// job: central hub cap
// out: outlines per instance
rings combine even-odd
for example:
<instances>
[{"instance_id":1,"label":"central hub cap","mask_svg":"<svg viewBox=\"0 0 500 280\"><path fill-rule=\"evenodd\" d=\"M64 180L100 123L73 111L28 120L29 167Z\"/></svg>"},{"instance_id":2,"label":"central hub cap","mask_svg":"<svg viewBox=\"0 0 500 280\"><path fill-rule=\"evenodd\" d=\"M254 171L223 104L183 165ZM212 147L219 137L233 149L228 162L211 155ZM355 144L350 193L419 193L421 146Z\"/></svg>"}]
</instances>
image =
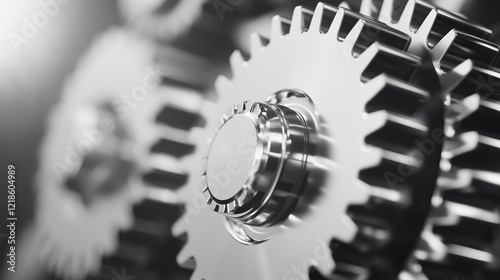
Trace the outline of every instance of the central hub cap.
<instances>
[{"instance_id":1,"label":"central hub cap","mask_svg":"<svg viewBox=\"0 0 500 280\"><path fill-rule=\"evenodd\" d=\"M203 191L207 197L207 202L212 210L225 215L233 220L249 225L258 226L268 226L274 224L284 218L296 201L302 185L307 157L308 130L304 120L299 113L284 106L270 103L263 103L246 101L231 109L225 116L213 140L208 154Z\"/></svg>"}]
</instances>

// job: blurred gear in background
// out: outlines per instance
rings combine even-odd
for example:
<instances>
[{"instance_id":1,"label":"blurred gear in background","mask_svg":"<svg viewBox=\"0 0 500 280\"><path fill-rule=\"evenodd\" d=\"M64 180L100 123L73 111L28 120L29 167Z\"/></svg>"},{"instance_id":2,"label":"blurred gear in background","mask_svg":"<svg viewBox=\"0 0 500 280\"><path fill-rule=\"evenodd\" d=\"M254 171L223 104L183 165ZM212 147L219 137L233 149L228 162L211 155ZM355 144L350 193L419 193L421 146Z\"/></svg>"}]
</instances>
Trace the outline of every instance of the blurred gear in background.
<instances>
[{"instance_id":1,"label":"blurred gear in background","mask_svg":"<svg viewBox=\"0 0 500 280\"><path fill-rule=\"evenodd\" d=\"M498 125L500 72L498 68L497 22L493 1L446 1L386 0L320 1L121 0L116 4L126 26L108 29L94 41L66 83L60 103L53 109L42 145L36 183L37 203L36 252L46 269L60 279L112 279L124 274L143 279L244 279L439 280L443 279L500 280L500 132ZM493 31L468 19L493 27Z\"/></svg>"},{"instance_id":2,"label":"blurred gear in background","mask_svg":"<svg viewBox=\"0 0 500 280\"><path fill-rule=\"evenodd\" d=\"M157 256L153 256L156 247L170 239L170 226L179 212L175 189L182 184L189 169L189 165L182 165L182 158L190 154L193 148L189 130L197 124L197 110L203 100L195 86L188 87L188 83L197 80L189 78L190 69L196 69L197 74L204 68L200 59L172 47L163 56L158 46L122 29L113 29L104 33L91 47L89 54L85 56L66 87L64 96L51 119L49 132L42 147L41 164L52 170L41 170L39 174L38 198L39 240L43 245L40 252L50 271L67 279L80 279L89 274L96 274L101 266L102 257L108 257L104 262L104 268L110 263L127 262L139 267L146 266ZM184 68L178 70L167 65L180 65L184 62ZM170 214L165 216L151 214L163 211ZM161 255L175 255L173 247L171 251Z\"/></svg>"},{"instance_id":3,"label":"blurred gear in background","mask_svg":"<svg viewBox=\"0 0 500 280\"><path fill-rule=\"evenodd\" d=\"M107 31L94 42L67 83L59 105L55 108L50 118L48 131L41 148L40 159L40 168L37 178L37 232L41 247L39 252L42 261L46 263L48 269L63 277L75 279L99 269L102 256L112 253L117 247L117 231L129 228L132 224L132 207L139 199L137 185L139 180L135 153L140 127L133 127L133 123L118 115L112 108L124 93L128 93L135 85L142 84L145 69L150 66L154 56L154 46L140 39L127 31L116 28ZM147 86L157 87L158 81L151 77Z\"/></svg>"}]
</instances>

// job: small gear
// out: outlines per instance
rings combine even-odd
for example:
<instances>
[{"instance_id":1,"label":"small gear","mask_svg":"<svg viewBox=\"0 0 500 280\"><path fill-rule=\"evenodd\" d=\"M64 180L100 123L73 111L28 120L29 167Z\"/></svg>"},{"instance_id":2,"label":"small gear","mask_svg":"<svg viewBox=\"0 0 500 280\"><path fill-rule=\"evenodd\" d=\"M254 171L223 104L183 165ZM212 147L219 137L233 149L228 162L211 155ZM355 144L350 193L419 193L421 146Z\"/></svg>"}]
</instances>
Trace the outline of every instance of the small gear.
<instances>
[{"instance_id":1,"label":"small gear","mask_svg":"<svg viewBox=\"0 0 500 280\"><path fill-rule=\"evenodd\" d=\"M132 207L137 202L139 192L137 186L140 179L133 161L137 136L134 132L137 128L123 121L126 116L116 113L112 108L115 102L125 95L129 94L135 86L143 83L147 67L151 66L156 51L153 45L122 29L112 28L96 39L64 87L64 92L60 102L50 116L48 132L42 143L36 189L38 198L37 227L39 241L43 245L40 251L42 262L46 264L49 270L62 277L69 279L81 278L90 272L94 272L99 268L101 257L110 254L117 247L117 232L130 227L132 223ZM150 87L157 87L154 77L148 81ZM131 110L130 115L138 114L140 110L136 111ZM131 177L121 175L131 173Z\"/></svg>"},{"instance_id":2,"label":"small gear","mask_svg":"<svg viewBox=\"0 0 500 280\"><path fill-rule=\"evenodd\" d=\"M120 0L119 5L120 12L128 23L140 32L151 36L151 37L169 41L186 32L202 14L202 9L207 0L189 0L185 1L175 0L152 0L146 1Z\"/></svg>"},{"instance_id":3,"label":"small gear","mask_svg":"<svg viewBox=\"0 0 500 280\"><path fill-rule=\"evenodd\" d=\"M307 278L311 266L324 275L331 275L334 265L329 244L333 238L349 243L358 231L346 212L349 205L362 203L382 189L363 182L359 176L360 171L375 166L384 160L404 160L409 151L397 145L399 152L366 143L367 136L384 127L392 133L408 136L424 127L409 116L417 110L415 104L431 102L428 93L404 81L412 78L419 63L418 58L360 37L366 26L378 28L383 39L393 45L407 46L409 39L404 36L343 8L339 9L320 3L314 12L301 7L296 8L291 21L277 16L273 18L271 37L269 41L254 33L251 38L251 57L246 61L238 50L231 56L232 80L220 76L216 83L219 96L215 103L205 108L201 114L206 116L208 128L218 127L213 138L207 130L200 132L198 139L210 139L209 152L198 149L197 155L204 158L205 165L195 167L203 173L202 179L192 179L186 186L184 197L188 210L174 228L175 235L187 234L187 243L177 258L180 263L195 270L192 279L278 279L295 276ZM383 97L414 101L407 106L386 106ZM283 250L290 252L284 257ZM287 251L291 245L295 250Z\"/></svg>"},{"instance_id":4,"label":"small gear","mask_svg":"<svg viewBox=\"0 0 500 280\"><path fill-rule=\"evenodd\" d=\"M442 279L448 277L457 277L461 279L498 279L500 273L498 247L500 219L498 212L498 194L493 191L497 183L496 165L500 146L499 136L493 120L498 114L498 99L494 93L500 75L496 69L487 69L496 63L499 46L483 39L491 35L491 31L457 16L418 1L408 1L398 22L393 20L394 6L392 1L384 1L380 7L379 20L394 26L401 31L413 34L412 45L431 45L428 49L436 65L440 67L440 79L443 85L448 88L445 135L446 135L441 165L441 174L437 182L437 189L432 201L433 209L413 258L421 264L413 262L402 276L419 279ZM414 34L409 23L418 21L423 13L425 18L420 28ZM364 1L364 12L370 15L374 5L371 1ZM452 79L447 78L445 73L452 73ZM460 67L462 71L457 71L452 67Z\"/></svg>"}]
</instances>

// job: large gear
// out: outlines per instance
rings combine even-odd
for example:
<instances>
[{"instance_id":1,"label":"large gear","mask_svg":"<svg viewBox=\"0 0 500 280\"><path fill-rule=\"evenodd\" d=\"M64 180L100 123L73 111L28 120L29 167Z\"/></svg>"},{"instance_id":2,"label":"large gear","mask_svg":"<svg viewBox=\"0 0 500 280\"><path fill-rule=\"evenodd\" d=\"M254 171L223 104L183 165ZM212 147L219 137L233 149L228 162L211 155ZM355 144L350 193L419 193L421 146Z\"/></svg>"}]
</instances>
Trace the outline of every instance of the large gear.
<instances>
[{"instance_id":1,"label":"large gear","mask_svg":"<svg viewBox=\"0 0 500 280\"><path fill-rule=\"evenodd\" d=\"M296 276L306 278L312 266L324 275L331 275L334 265L328 245L333 238L347 243L352 241L356 233L356 226L346 213L349 205L363 203L373 194L391 192L365 183L358 177L360 172L383 161L410 162L409 151L402 145L396 145L396 151L379 144L366 145L366 137L385 126L388 132L408 136L429 128L410 116L416 111L418 102L407 102L412 107L386 106L377 97L403 98L397 94L405 93L405 98L428 105L437 98L429 99L429 93L404 81L412 79L419 62L417 58L374 42L378 38L360 38L365 26L378 28L381 39L402 49L410 41L402 34L386 28L343 8L339 9L320 3L314 12L301 7L296 8L291 22L278 16L273 19L270 42L255 34L251 37L251 57L246 61L238 50L231 56L232 80L220 76L216 83L219 96L214 110L205 110L209 127L219 127L208 152L198 154L205 157L205 167L196 167L204 174L202 179L193 179L186 192L187 212L174 228L176 235L187 234L187 243L178 257L179 263L196 268L191 279L277 279ZM250 164L242 162L238 156L238 144L249 142L256 144L254 162ZM234 174L235 183L230 175L221 176L216 168L222 162L233 162L229 154L235 156L237 164L229 167L228 174L241 167L245 175ZM220 186L216 174L232 182L229 189ZM287 132L278 137L267 136L279 132L272 130L281 127ZM279 197L291 197L293 201L275 198L275 188L281 188ZM326 257L320 260L314 254L323 249ZM268 205L269 200L283 208L278 211ZM282 165L267 165L275 156ZM293 149L294 153L278 157L283 150ZM285 258L282 252L290 246L294 248ZM302 164L285 164L290 160L288 156ZM240 133L235 137L237 127L250 134ZM206 132L196 138L208 139ZM261 182L278 182L269 186ZM305 122L296 121L295 114ZM279 148L280 139L286 143ZM252 129L256 129L254 142ZM322 69L319 73L310 69Z\"/></svg>"},{"instance_id":2,"label":"large gear","mask_svg":"<svg viewBox=\"0 0 500 280\"><path fill-rule=\"evenodd\" d=\"M488 37L492 32L483 27L418 1L409 1L398 21L393 20L394 6L392 1L383 1L378 19L404 32L413 33L410 24L422 16L422 10L426 11L426 17L418 31L414 33L412 44L417 45L432 45L427 49L441 70L440 77L442 82L449 90L447 101L445 148L442 155L441 172L435 196L432 200L434 208L421 236L421 240L415 252L414 258L421 264L411 263L408 272L401 276L422 279L441 279L449 277L457 277L461 279L498 279L500 270L498 246L499 242L500 217L498 210L498 194L492 190L498 186L496 168L499 145L497 129L492 123L492 118L498 117L498 102L494 94L496 83L500 76L496 69L487 69L496 63L499 46L480 38ZM364 12L372 16L373 6L372 1L364 1ZM461 71L449 71L459 63L463 66ZM453 79L446 78L445 73L454 73Z\"/></svg>"}]
</instances>

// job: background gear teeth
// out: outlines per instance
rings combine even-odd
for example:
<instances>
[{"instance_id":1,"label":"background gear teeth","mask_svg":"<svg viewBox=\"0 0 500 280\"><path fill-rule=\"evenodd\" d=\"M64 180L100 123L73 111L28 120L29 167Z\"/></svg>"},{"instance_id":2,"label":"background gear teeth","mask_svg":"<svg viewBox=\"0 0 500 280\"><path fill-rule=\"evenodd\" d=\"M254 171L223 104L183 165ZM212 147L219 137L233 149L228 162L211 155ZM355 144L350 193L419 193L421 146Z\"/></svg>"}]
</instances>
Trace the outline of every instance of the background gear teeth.
<instances>
[{"instance_id":1,"label":"background gear teeth","mask_svg":"<svg viewBox=\"0 0 500 280\"><path fill-rule=\"evenodd\" d=\"M137 201L138 190L134 183L138 180L135 167L130 179L112 181L113 187L109 194L101 193L102 197L93 197L90 202L82 201L83 194L71 190L69 183L77 175L85 161L81 160L69 174L66 169L59 169L63 176L59 181L54 167L56 162L60 165L65 162L69 148L74 148L85 138L79 134L90 127L79 125L77 117L79 110L96 109L111 103L123 93L129 92L134 85L141 84L146 69L154 59L154 47L122 29L114 28L107 31L95 41L75 72L65 86L61 102L54 110L50 119L49 130L43 142L40 157L40 169L37 176L38 213L37 238L42 246L40 250L40 258L52 272L67 279L79 279L91 272L96 272L100 266L100 258L115 251L117 244L116 239L118 231L130 227L132 223L131 215L132 207ZM122 126L126 137L117 135L118 143L112 144L118 147L128 147L127 140L132 144L132 149L128 149L128 154L120 151L114 156L128 162L137 148L133 144L138 140L134 131L138 128L123 122L117 117L113 120L118 131ZM102 135L103 141L97 145L91 153L100 149L100 145L114 139L111 135ZM97 185L110 183L93 181ZM107 174L112 178L118 174ZM93 184L91 180L85 184ZM116 65L122 65L117 70ZM129 59L123 61L124 56Z\"/></svg>"},{"instance_id":2,"label":"background gear teeth","mask_svg":"<svg viewBox=\"0 0 500 280\"><path fill-rule=\"evenodd\" d=\"M431 52L436 64L445 72L452 72L451 68L469 58L475 65L453 79L441 79L451 92L447 101L446 130L447 136L443 156L441 177L438 181L438 189L433 200L434 209L429 220L429 224L422 235L422 240L414 255L420 260L423 268L417 267L417 272L423 270L424 274L418 277L437 279L459 275L468 279L498 279L498 257L492 248L498 243L498 210L487 206L496 199L482 193L480 186L487 176L472 175L488 171L487 165L481 164L485 159L494 158L498 140L472 132L491 120L473 118L483 111L496 112L495 101L491 102L491 84L482 96L477 94L482 85L477 82L478 76L490 82L497 73L486 68L496 63L499 46L474 36L489 37L491 31L430 6L431 10L424 22L425 34L434 34L434 41L441 36L446 34L434 47ZM397 26L402 28L401 22L407 24L415 20L419 2L409 1ZM496 134L496 128L480 129L483 134L489 135ZM423 44L433 40L430 35L416 39ZM390 10L391 1L385 1ZM386 23L392 24L390 16Z\"/></svg>"},{"instance_id":3,"label":"background gear teeth","mask_svg":"<svg viewBox=\"0 0 500 280\"><path fill-rule=\"evenodd\" d=\"M392 133L408 135L410 140L414 134L424 134L430 129L426 126L427 116L413 117L420 108L409 105L409 109L397 113L381 114L374 112L385 108L384 98L397 95L399 91L416 100L429 100L429 93L405 82L413 80L420 63L418 58L390 47L375 43L376 39L362 40L366 25L379 27L380 33L390 37L383 38L391 43L390 38L399 38L399 48L403 50L409 41L407 36L394 30L361 17L354 12L319 4L314 13L300 7L296 8L291 21L278 17L273 18L270 42L266 45L256 34L251 37L251 55L248 60L239 52L235 52L230 59L233 72L233 79L219 78L216 83L220 96L219 102L223 102L228 107L241 99L240 95L252 89L251 99L262 90L255 90L262 86L269 87L268 94L286 87L304 88L300 81L303 77L291 79L296 73L288 73L288 69L278 69L272 73L281 73L276 78L262 77L267 82L245 87L241 86L270 70L261 66L280 67L289 63L278 50L286 51L300 47L302 51L293 56L297 63L306 65L328 61L328 57L323 57L320 62L317 57L304 56L298 54L311 53L329 55L327 51L308 51L306 46L321 47L325 44L313 40L325 40L330 47L337 44L344 55L340 61L346 61L354 66L346 68L366 83L358 85L359 81L352 83L369 93L366 97L361 97L361 106L356 112L362 113L371 108L369 116L378 121L364 127L360 141L364 142L365 137L383 127ZM197 264L192 279L205 278L220 278L224 276L232 277L231 270L224 272L225 268L215 271L209 268L218 266L212 262L216 260L226 263L233 263L240 257L251 251L254 246L238 248L222 227L219 233L211 233L208 238L220 240L206 243L207 233L201 227L215 231L218 217L209 210L198 211L198 217L188 210L185 216L191 218L189 223L181 219L173 230L179 235L187 232L187 244L178 256L179 262L188 262L191 267ZM377 242L374 232L384 232L379 227L385 223L383 216L378 213L374 215L364 211L368 215L366 221L362 221L363 213L353 213L361 230L356 245L356 251L373 249L374 244L384 244L388 239ZM372 193L374 204L389 205L388 201L400 205L405 205L403 194L384 187L380 188L363 184L368 193L356 199L343 198L342 206L362 202ZM402 148L401 153L375 148L383 153L364 163L357 164L359 170L378 164L381 159L396 166L402 163L415 162L408 157L409 151ZM212 255L221 249L210 249L206 247L223 241L227 247L234 246L235 250L242 250L237 254L224 254L222 261ZM252 271L239 271L241 275L252 278L269 278L267 270L263 272L256 269L260 264L246 266L251 267ZM353 238L354 231L349 231L348 235L333 231L321 237L326 244L333 237L348 242ZM267 247L279 243L285 244L284 235L255 246ZM341 262L338 267L337 271L347 272L353 265L341 258ZM339 256L349 256L350 250L334 249L334 256L337 261ZM335 135L335 125L322 125L324 130ZM290 78L287 86L275 82L285 77ZM329 273L328 267L314 267L325 275ZM287 266L282 263L275 263L283 269L272 269L287 272ZM329 98L326 93L313 96L313 99ZM373 180L373 173L366 172L363 178ZM391 194L392 201L388 199L378 202L387 193ZM328 75L330 80L337 78L344 74ZM317 106L325 106L333 102L318 102ZM296 258L299 263L302 258L308 258L306 254ZM279 251L278 246L273 250L265 250L269 253ZM401 66L391 68L391 62ZM245 263L256 258L245 258ZM232 256L232 260L227 260L224 256ZM254 73L257 69L261 69L261 74ZM378 136L372 139L382 142ZM323 222L322 232L327 227ZM400 79L392 78L391 74L395 75ZM432 93L438 95L438 88ZM348 222L350 227L354 226L353 222ZM271 278L279 278L284 275L278 275ZM322 235L316 230L315 236ZM397 71L406 67L407 71ZM346 83L340 79L337 83ZM253 273L264 273L257 276ZM375 147L380 145L369 143ZM308 267L315 264L307 263ZM314 81L318 78L311 76ZM345 80L353 78L344 77Z\"/></svg>"},{"instance_id":4,"label":"background gear teeth","mask_svg":"<svg viewBox=\"0 0 500 280\"><path fill-rule=\"evenodd\" d=\"M158 274L167 277L181 277L185 272L173 266L171 256L177 252L176 241L167 233L173 220L182 207L178 194L180 187L187 182L193 161L190 155L194 152L196 143L191 131L204 125L197 108L202 107L205 98L200 92L209 87L211 72L219 66L202 57L180 50L173 46L159 45L145 41L127 31L118 29L107 32L92 48L89 55L83 61L57 110L63 110L68 117L74 115L74 108L89 103L92 107L106 101L111 103L130 93L135 86L142 84L146 75L154 71L155 88L148 92L148 96L133 108L118 108L121 103L111 108L126 117L127 127L133 128L134 144L131 150L136 165L130 183L133 193L127 209L113 208L113 212L106 211L98 215L98 221L110 216L116 220L99 227L106 230L111 224L120 224L109 229L109 236L100 237L102 245L89 238L86 251L73 252L73 257L67 258L56 251L71 249L66 240L73 244L74 236L69 235L64 239L56 239L52 229L42 230L39 238L42 248L41 253L49 263L49 269L65 279L80 279L91 273L94 278L104 277L109 279L111 270L123 261L137 275L144 276ZM46 189L40 189L39 196L41 210L39 219L44 221L47 217L46 209L60 209L61 205L52 203ZM50 132L42 149L44 166L50 166L51 152L47 146L54 147L60 141ZM145 208L172 214L173 219L167 220L144 216ZM95 91L81 93L87 84L102 86L104 94ZM120 68L114 72L100 66L97 62L111 61L107 65ZM140 242L128 237L147 235L150 242ZM53 116L53 122L67 121L60 113ZM117 82L114 77L126 75L127 71L131 72L123 81ZM53 175L52 171L40 170L40 176ZM79 232L87 237L87 232L93 228L89 225L87 229ZM103 75L91 77L96 68ZM122 57L127 57L130 67L124 64ZM47 229L47 223L40 223L41 229ZM116 211L121 211L118 218L112 215ZM66 265L68 260L74 260L74 264ZM181 44L187 44L187 36ZM74 268L81 270L65 272ZM132 214L132 207L138 203ZM159 233L153 229L163 229ZM101 266L101 258L106 256ZM61 194L59 189L53 193ZM138 225L143 229L138 232ZM63 146L56 149L64 150ZM78 265L78 260L84 263Z\"/></svg>"}]
</instances>

